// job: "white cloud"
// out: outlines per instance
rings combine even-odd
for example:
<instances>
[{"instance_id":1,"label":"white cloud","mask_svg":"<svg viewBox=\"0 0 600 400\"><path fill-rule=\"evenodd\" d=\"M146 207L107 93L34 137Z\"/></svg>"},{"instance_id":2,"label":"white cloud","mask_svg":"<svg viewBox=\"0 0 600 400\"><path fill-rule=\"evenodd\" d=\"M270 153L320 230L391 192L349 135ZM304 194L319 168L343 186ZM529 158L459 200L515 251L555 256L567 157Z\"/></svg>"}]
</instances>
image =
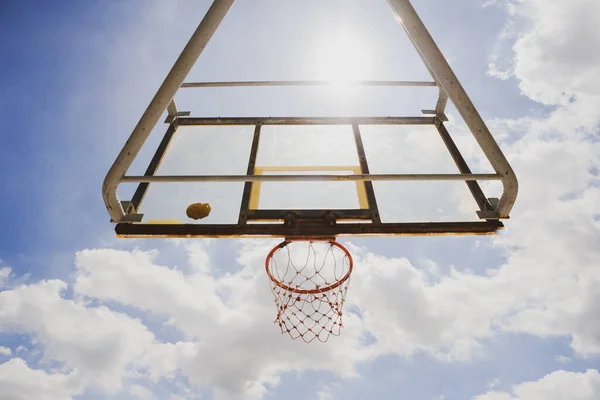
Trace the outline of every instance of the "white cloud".
<instances>
[{"instance_id":1,"label":"white cloud","mask_svg":"<svg viewBox=\"0 0 600 400\"><path fill-rule=\"evenodd\" d=\"M67 374L49 374L42 370L35 370L28 367L24 360L18 358L14 358L9 361L0 365L0 398L4 399L19 400L27 400L31 399L42 400L70 400L73 396L83 393L83 388L75 373Z\"/></svg>"},{"instance_id":2,"label":"white cloud","mask_svg":"<svg viewBox=\"0 0 600 400\"><path fill-rule=\"evenodd\" d=\"M501 383L501 382L498 378L494 378L488 385L489 390L490 389L493 389Z\"/></svg>"},{"instance_id":3,"label":"white cloud","mask_svg":"<svg viewBox=\"0 0 600 400\"><path fill-rule=\"evenodd\" d=\"M561 370L553 372L547 375L538 381L526 382L514 386L510 394L503 392L491 392L475 397L474 400L584 400L594 400L600 398L600 373L596 370L590 369L583 373L578 373Z\"/></svg>"},{"instance_id":4,"label":"white cloud","mask_svg":"<svg viewBox=\"0 0 600 400\"><path fill-rule=\"evenodd\" d=\"M155 398L155 397L151 390L144 386L138 384L134 384L130 386L129 391L130 394L135 397L142 400L150 400Z\"/></svg>"},{"instance_id":5,"label":"white cloud","mask_svg":"<svg viewBox=\"0 0 600 400\"><path fill-rule=\"evenodd\" d=\"M9 356L13 355L12 354L12 350L9 348L2 346L0 346L0 355Z\"/></svg>"},{"instance_id":6,"label":"white cloud","mask_svg":"<svg viewBox=\"0 0 600 400\"><path fill-rule=\"evenodd\" d=\"M9 277L11 272L11 268L9 267L2 267L4 268L0 268L0 289L4 287L5 287L7 281Z\"/></svg>"},{"instance_id":7,"label":"white cloud","mask_svg":"<svg viewBox=\"0 0 600 400\"><path fill-rule=\"evenodd\" d=\"M171 358L188 351L184 343L170 344L161 344L156 341L153 334L138 320L104 307L87 307L82 303L62 298L67 286L63 281L53 280L30 285L25 285L0 293L0 330L7 332L19 332L30 333L43 347L45 359L60 362L65 371L72 371L81 383L95 385L110 392L120 390L123 377L129 372L141 367L147 370L148 377L169 374Z\"/></svg>"},{"instance_id":8,"label":"white cloud","mask_svg":"<svg viewBox=\"0 0 600 400\"><path fill-rule=\"evenodd\" d=\"M512 396L506 393L490 392L484 395L478 396L473 399L474 400L515 400Z\"/></svg>"},{"instance_id":9,"label":"white cloud","mask_svg":"<svg viewBox=\"0 0 600 400\"><path fill-rule=\"evenodd\" d=\"M507 263L480 276L452 269L433 284L406 259L381 257L361 247L352 247L358 265L350 287L347 305L359 307L361 317L346 312L344 332L331 347L308 347L280 335L273 324L274 309L263 271L263 259L269 246L263 242L243 241L237 257L242 269L217 277L206 244L187 246L191 274L156 264L156 252L97 249L78 252L74 292L83 300L64 299L66 284L58 280L40 282L0 293L0 330L31 333L44 349L44 358L61 363L63 375L30 369L20 358L0 365L0 380L15 398L69 398L84 385L95 385L110 391L120 390L124 376L141 374L155 381L181 371L199 386L213 386L216 399L263 397L284 372L312 369L332 371L344 377L353 376L356 363L384 354L411 355L421 350L448 360L467 360L477 353L485 339L506 331L523 332L544 336L571 335L573 349L582 354L600 353L597 293L600 286L600 250L596 250L600 226L592 216L600 197L593 167L600 165L598 142L589 141L590 130L598 125L597 103L600 92L595 83L582 84L598 75L597 54L586 54L596 41L595 33L581 40L595 11L591 9L593 1L575 1L564 16L564 3L535 0L510 3L511 13L526 21L524 35L512 35L514 26L502 34L504 40L516 40L511 72L527 96L546 104L561 105L547 117L496 121L491 123L519 176L522 190L507 230L495 243L507 254ZM568 382L596 390L596 371L579 374L560 371L538 381L520 385L511 393L490 392L479 399L503 400L536 395L557 382ZM168 324L183 332L187 342L161 344L141 321L110 309L116 302L166 318ZM414 133L407 139L425 151L431 148ZM378 340L365 348L360 340L366 331ZM10 269L0 269L0 287L10 273ZM426 196L432 204L418 204L429 209L441 196ZM384 142L391 155L399 142ZM88 306L88 300L105 302L104 306ZM25 378L36 381L33 388L24 386ZM588 15L581 25L576 13ZM424 161L416 156L410 164ZM437 150L432 157L441 161Z\"/></svg>"},{"instance_id":10,"label":"white cloud","mask_svg":"<svg viewBox=\"0 0 600 400\"><path fill-rule=\"evenodd\" d=\"M316 399L319 400L333 400L335 397L335 392L340 390L340 384L320 384L316 394Z\"/></svg>"},{"instance_id":11,"label":"white cloud","mask_svg":"<svg viewBox=\"0 0 600 400\"><path fill-rule=\"evenodd\" d=\"M560 355L554 358L561 363L566 364L571 362L572 361L571 358L570 358L566 356Z\"/></svg>"},{"instance_id":12,"label":"white cloud","mask_svg":"<svg viewBox=\"0 0 600 400\"><path fill-rule=\"evenodd\" d=\"M363 248L349 245L358 266L351 281L343 335L335 339L335 346L319 347L303 345L281 335L273 324L275 310L264 273L263 259L270 245L264 241L242 241L238 257L241 270L215 277L210 258L210 243L178 247L189 252L189 274L154 263L158 252L120 251L107 249L87 250L77 253L74 291L81 300L67 300L60 295L67 286L61 281L46 281L4 292L0 296L0 328L13 330L18 327L35 335L44 348L47 359L57 360L87 379L80 382L90 383L89 375L99 376L103 387L114 390L120 383L120 378L145 367L150 369L146 376L156 380L180 370L199 386L212 386L217 399L263 397L283 372L312 369L333 371L343 377L352 376L357 362L370 360L381 354L410 355L422 350L447 359L469 359L482 345L482 341L507 329L517 329L538 334L577 334L575 325L548 332L537 326L515 324L514 309L518 315L533 311L542 300L553 306L557 290L556 283L550 278L545 285L531 286L532 281L543 280L547 273L544 265L523 270L515 263L523 254L515 253L508 264L483 276L454 270L432 283L407 260L381 257ZM163 317L187 337L188 342L173 344L156 343L154 336L140 321L112 311L105 306L87 307L88 299L122 303ZM569 282L563 282L570 296L577 296L578 274ZM360 340L366 331L378 340L365 348ZM555 267L554 273L566 281L565 272ZM361 317L349 312L351 305L359 308ZM77 334L71 331L70 326L77 326ZM97 359L97 354L102 354L104 361Z\"/></svg>"},{"instance_id":13,"label":"white cloud","mask_svg":"<svg viewBox=\"0 0 600 400\"><path fill-rule=\"evenodd\" d=\"M582 0L570 1L566 7L564 2L539 0L517 1L508 0L501 3L512 17L500 38L513 43L514 58L510 62L513 66L512 74L520 81L520 87L529 98L547 104L564 104L573 96L580 98L597 97L600 91L600 85L596 78L600 69L600 54L589 50L597 48L600 44L600 35L596 29L600 14L600 9L595 0ZM514 31L517 25L519 34L506 35L506 31Z\"/></svg>"},{"instance_id":14,"label":"white cloud","mask_svg":"<svg viewBox=\"0 0 600 400\"><path fill-rule=\"evenodd\" d=\"M351 376L356 361L368 358L370 353L360 349L361 328L357 318L349 314L346 321L347 329L337 346L309 347L281 335L274 324L275 309L264 271L264 258L269 246L256 241L247 241L242 248L238 259L243 268L235 273L226 275L218 279L211 275L209 266L194 264L207 262L207 256L198 257L198 252L204 250L193 246L187 248L194 256L189 259L191 271L198 271L189 275L153 263L152 258L157 254L138 251L88 250L77 254L78 272L75 285L75 293L107 301L115 301L149 311L167 318L169 323L181 330L196 345L189 351L187 360L175 359L173 367L179 366L195 384L213 386L216 398L224 399L243 395L247 398L262 398L269 386L277 385L279 373L301 369L324 369L333 371L343 376Z\"/></svg>"},{"instance_id":15,"label":"white cloud","mask_svg":"<svg viewBox=\"0 0 600 400\"><path fill-rule=\"evenodd\" d=\"M468 360L482 347L482 341L503 331L518 329L512 323L515 309L518 315L529 312L538 304L532 300L553 302L554 280L549 280L542 293L529 293L531 279L543 279L547 272L542 266L538 269L530 267L523 283L523 269L509 263L485 276L453 271L433 284L407 260L377 256L366 249L350 245L356 263L362 267L356 270L351 282L343 336L335 339L337 345L324 348L300 346L279 334L273 325L274 309L263 270L263 259L270 246L259 241L244 241L237 259L243 269L217 278L212 274L208 252L211 247L188 246L191 275L155 264L156 252L129 252L104 249L81 251L77 257L76 293L105 301L115 301L160 315L196 343L189 345L187 358L171 358L167 370L181 369L195 384L214 387L217 398L228 398L243 395L249 398L261 398L278 380L278 376L285 371L310 369L329 370L344 376L352 376L354 364L385 354L410 355L421 350L446 359ZM360 338L366 331L378 340L375 344L363 348ZM538 334L546 334L537 327L526 326L519 329ZM575 280L569 286L569 295L574 296L578 293ZM578 335L575 330L564 328L553 333ZM347 311L351 306L360 310L361 318Z\"/></svg>"},{"instance_id":16,"label":"white cloud","mask_svg":"<svg viewBox=\"0 0 600 400\"><path fill-rule=\"evenodd\" d=\"M491 124L494 131L505 140L504 146L520 180L520 193L507 234L498 242L509 251L509 262L497 273L523 305L516 308L513 315L507 315L499 322L503 329L542 335L571 335L573 348L581 354L600 354L600 340L595 333L599 330L596 293L600 283L600 276L595 266L600 263L600 251L596 245L600 227L595 217L595 206L600 198L600 179L597 174L600 163L600 143L596 140L600 115L596 110L600 95L600 86L596 78L600 72L598 53L589 50L600 47L600 39L595 22L600 18L600 8L595 0L576 0L567 5L558 1L508 1L501 2L511 17L509 24L520 29L519 34L500 38L513 43L513 53L508 56L514 65L513 72L524 94L533 100L558 106L546 117L496 121Z\"/></svg>"}]
</instances>

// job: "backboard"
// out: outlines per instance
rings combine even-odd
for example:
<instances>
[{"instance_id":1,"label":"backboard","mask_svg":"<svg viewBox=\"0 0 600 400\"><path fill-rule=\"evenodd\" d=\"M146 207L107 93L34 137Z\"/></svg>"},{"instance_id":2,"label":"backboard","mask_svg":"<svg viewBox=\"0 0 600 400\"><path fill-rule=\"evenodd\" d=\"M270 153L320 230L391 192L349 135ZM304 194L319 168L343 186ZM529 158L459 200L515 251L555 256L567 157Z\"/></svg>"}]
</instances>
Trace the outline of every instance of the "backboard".
<instances>
[{"instance_id":1,"label":"backboard","mask_svg":"<svg viewBox=\"0 0 600 400\"><path fill-rule=\"evenodd\" d=\"M321 87L332 83L324 81L272 81L184 82L191 68L234 2L230 0L215 0L133 132L107 175L103 187L104 200L119 237L243 237L334 238L340 235L430 235L491 234L504 226L500 220L508 217L517 195L517 182L513 171L485 124L408 0L388 0L389 5L423 60L432 80L424 81L353 81L356 86L406 88L435 91L435 96L416 113L386 116L336 117L203 117L177 109L175 97L181 91L200 91L206 88L273 86ZM473 173L446 127L445 107L449 100L453 102L492 168L491 172ZM166 109L165 132L143 174L127 175L128 170ZM458 185L473 198L473 209L470 214L446 212L436 220L435 215ZM207 217L196 221L186 217L186 208L195 203L209 203L211 210ZM138 188L129 200L120 201L116 192L121 183L136 183ZM497 181L503 186L499 197L485 196L480 181ZM424 149L407 139L415 136L431 138Z\"/></svg>"}]
</instances>

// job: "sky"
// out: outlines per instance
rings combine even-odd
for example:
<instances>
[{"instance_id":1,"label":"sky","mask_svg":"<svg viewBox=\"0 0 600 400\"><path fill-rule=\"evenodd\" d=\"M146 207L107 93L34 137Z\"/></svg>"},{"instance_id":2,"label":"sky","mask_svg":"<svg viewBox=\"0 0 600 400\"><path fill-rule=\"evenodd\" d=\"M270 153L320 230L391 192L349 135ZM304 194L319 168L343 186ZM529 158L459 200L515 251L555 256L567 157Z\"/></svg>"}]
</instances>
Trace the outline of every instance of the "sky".
<instances>
[{"instance_id":1,"label":"sky","mask_svg":"<svg viewBox=\"0 0 600 400\"><path fill-rule=\"evenodd\" d=\"M599 273L600 257L600 168L599 113L600 33L600 5L594 0L517 0L423 0L414 5L487 123L519 177L519 196L504 231L494 237L340 238L353 255L356 267L349 284L342 334L326 344L305 344L282 335L273 323L276 314L263 259L276 240L117 240L101 197L101 183L113 160L211 2L202 0L28 1L0 3L0 112L1 214L0 269L0 399L311 399L322 400L375 398L441 400L600 399ZM337 38L350 38L360 62L342 52L341 57L367 79L426 80L428 75L384 1L365 0L291 1L237 1L192 71L189 81L327 78L338 71L328 68ZM435 100L435 93L388 89L195 89L177 95L179 108L201 116L312 115L394 115L418 111ZM160 173L244 173L251 129L179 130ZM426 130L364 127L365 145L372 171L452 172L454 167L435 133ZM461 184L412 185L375 185L383 218L403 220L475 218L475 205ZM345 131L298 129L291 133L273 130L258 159L266 165L304 162L353 163L344 141ZM209 201L213 207L212 222L234 218L240 187L153 185L144 206L148 216L177 216L190 201ZM454 108L449 106L447 126L475 172L491 172ZM166 127L159 123L130 172L142 172ZM264 204L315 199L272 187ZM339 201L348 188L311 187L320 201ZM485 191L498 192L498 186L484 184ZM132 191L124 184L121 198Z\"/></svg>"}]
</instances>

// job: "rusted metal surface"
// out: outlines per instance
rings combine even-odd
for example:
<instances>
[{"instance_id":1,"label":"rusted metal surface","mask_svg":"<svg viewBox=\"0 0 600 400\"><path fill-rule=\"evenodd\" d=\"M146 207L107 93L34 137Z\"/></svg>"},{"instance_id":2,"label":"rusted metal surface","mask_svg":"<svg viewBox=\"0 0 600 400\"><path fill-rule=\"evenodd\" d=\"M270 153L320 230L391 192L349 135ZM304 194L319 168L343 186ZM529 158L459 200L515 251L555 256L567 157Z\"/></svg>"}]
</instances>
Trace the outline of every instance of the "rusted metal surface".
<instances>
[{"instance_id":1,"label":"rusted metal surface","mask_svg":"<svg viewBox=\"0 0 600 400\"><path fill-rule=\"evenodd\" d=\"M214 117L199 118L191 117L180 117L178 120L180 125L185 126L192 125L190 126L205 125L209 126L218 125L255 125L259 124L264 125L350 125L354 124L365 125L431 125L435 122L434 117L230 117L226 118Z\"/></svg>"},{"instance_id":2,"label":"rusted metal surface","mask_svg":"<svg viewBox=\"0 0 600 400\"><path fill-rule=\"evenodd\" d=\"M329 226L322 224L307 224L301 227L292 227L281 224L210 225L198 224L120 224L116 224L116 232L119 237L140 238L154 237L175 238L216 238L239 237L272 237L285 238L306 237L368 236L387 235L408 236L427 235L482 235L493 234L504 225L499 221L476 221L474 222L438 222L416 223L384 223L380 224L356 223L346 223Z\"/></svg>"}]
</instances>

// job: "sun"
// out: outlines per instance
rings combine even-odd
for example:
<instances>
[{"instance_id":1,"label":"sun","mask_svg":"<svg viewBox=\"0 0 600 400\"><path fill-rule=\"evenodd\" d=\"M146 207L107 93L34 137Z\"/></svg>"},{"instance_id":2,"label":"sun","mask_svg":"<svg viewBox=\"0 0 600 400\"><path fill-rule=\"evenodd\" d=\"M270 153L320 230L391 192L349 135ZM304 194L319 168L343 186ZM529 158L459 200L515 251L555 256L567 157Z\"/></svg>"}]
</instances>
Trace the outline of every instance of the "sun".
<instances>
[{"instance_id":1,"label":"sun","mask_svg":"<svg viewBox=\"0 0 600 400\"><path fill-rule=\"evenodd\" d=\"M371 70L371 58L367 46L358 38L347 32L341 32L324 38L317 48L315 59L315 72L319 80L329 81L334 85L340 87L346 87L350 86L355 82L367 79Z\"/></svg>"}]
</instances>

